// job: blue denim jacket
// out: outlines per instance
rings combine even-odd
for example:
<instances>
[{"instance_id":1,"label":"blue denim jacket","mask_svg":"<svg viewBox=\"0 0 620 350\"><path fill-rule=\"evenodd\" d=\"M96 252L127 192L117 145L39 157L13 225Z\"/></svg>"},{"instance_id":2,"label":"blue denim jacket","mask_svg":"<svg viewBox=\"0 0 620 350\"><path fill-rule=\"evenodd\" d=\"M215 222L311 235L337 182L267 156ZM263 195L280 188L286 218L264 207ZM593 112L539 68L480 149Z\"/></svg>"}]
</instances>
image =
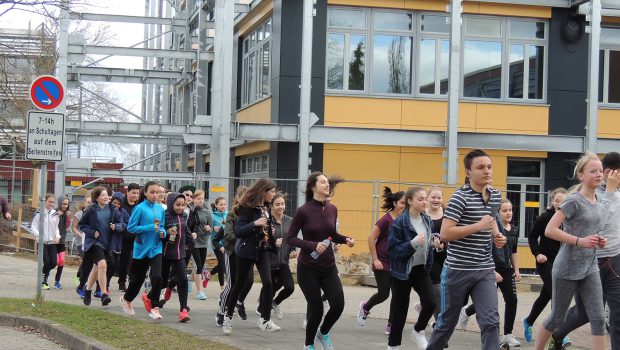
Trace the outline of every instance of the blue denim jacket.
<instances>
[{"instance_id":1,"label":"blue denim jacket","mask_svg":"<svg viewBox=\"0 0 620 350\"><path fill-rule=\"evenodd\" d=\"M390 229L388 237L388 251L392 276L400 280L408 280L410 271L407 271L408 263L415 251L410 242L410 241L418 235L410 221L409 212L406 210L395 219ZM432 220L427 214L423 213L421 215L424 223L427 228L427 233L426 242L430 242L432 230ZM427 259L425 265L425 270L429 273L432 266L434 249L430 243L428 247Z\"/></svg>"}]
</instances>

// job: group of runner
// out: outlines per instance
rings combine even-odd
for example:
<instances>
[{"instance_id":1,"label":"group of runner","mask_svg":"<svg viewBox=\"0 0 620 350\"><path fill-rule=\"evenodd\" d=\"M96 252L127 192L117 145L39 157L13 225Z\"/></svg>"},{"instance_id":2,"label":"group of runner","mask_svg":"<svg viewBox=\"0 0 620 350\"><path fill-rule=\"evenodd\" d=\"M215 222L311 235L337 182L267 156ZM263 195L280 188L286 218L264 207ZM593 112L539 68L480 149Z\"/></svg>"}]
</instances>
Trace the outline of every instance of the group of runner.
<instances>
[{"instance_id":1,"label":"group of runner","mask_svg":"<svg viewBox=\"0 0 620 350\"><path fill-rule=\"evenodd\" d=\"M89 306L94 292L104 306L110 304L110 280L116 268L119 276L120 303L127 314L134 315L133 301L141 292L148 273L148 291L141 294L142 302L152 319L162 319L159 309L177 292L179 301L179 322L189 321L188 293L194 283L198 300L206 299L204 292L211 275L217 273L221 289L216 322L225 334L232 334L234 314L247 320L244 301L253 283L254 268L261 279L257 328L269 332L282 330L270 317L283 318L282 304L295 290L289 259L297 257L297 282L307 301L304 349L314 349L317 342L325 349L334 349L329 332L344 311L345 299L335 260L337 245L354 246L355 240L340 233L337 208L330 201L339 178L331 179L318 171L307 177L306 203L298 208L292 218L286 215L286 194L278 192L275 181L261 178L249 187L238 187L230 212L225 198L217 198L210 209L205 207L205 192L188 185L171 194L155 181L148 182L142 187L130 183L126 195L111 192L107 187L96 187L74 215L68 214L69 199L61 197L56 211L54 195L46 195L45 208L34 216L33 229L38 236L38 221L44 219L44 288L48 290L48 273L58 264L55 287L60 288L66 231L70 230L82 238L83 259L77 292ZM410 334L418 349L444 349L455 329L466 327L469 317L475 314L481 333L481 349L498 349L500 345L521 346L513 333L517 307L516 282L521 279L517 254L518 229L512 222L512 204L491 186L493 170L491 158L482 150L473 150L464 157L466 184L455 191L444 206L442 189L414 187L396 193L384 188L383 215L367 238L378 289L377 293L360 303L357 321L363 327L373 307L392 297L386 328L389 349L400 349L412 289L419 295L418 318ZM585 153L576 164L574 178L580 183L571 193L561 188L551 192L549 209L538 218L527 238L544 286L529 315L523 321L525 341L534 340L534 323L550 300L553 312L535 330L536 349L550 348L561 349L571 344L566 334L587 322L591 324L593 349L604 349L604 300L609 305L612 349L620 349L620 304L620 257L620 196L617 191L620 180L620 153L608 153L601 161L595 154ZM505 300L504 331L500 338L497 291L499 287ZM218 265L209 272L205 265L209 246L217 257ZM194 269L189 278L185 273L190 260ZM425 332L432 318L430 338ZM577 305L568 310L574 296ZM325 301L330 308L324 312Z\"/></svg>"}]
</instances>

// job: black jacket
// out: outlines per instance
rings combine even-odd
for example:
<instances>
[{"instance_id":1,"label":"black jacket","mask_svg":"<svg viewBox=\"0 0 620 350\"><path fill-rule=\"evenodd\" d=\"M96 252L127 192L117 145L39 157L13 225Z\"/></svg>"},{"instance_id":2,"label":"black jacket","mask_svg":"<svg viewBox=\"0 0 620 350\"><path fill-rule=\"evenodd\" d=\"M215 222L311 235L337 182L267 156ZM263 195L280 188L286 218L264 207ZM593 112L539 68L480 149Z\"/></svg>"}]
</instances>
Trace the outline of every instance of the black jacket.
<instances>
[{"instance_id":1,"label":"black jacket","mask_svg":"<svg viewBox=\"0 0 620 350\"><path fill-rule=\"evenodd\" d=\"M125 195L122 200L122 208L126 210L130 217L132 213L134 207L140 204L136 201L133 205L129 204L127 200L127 196ZM123 241L132 242L135 240L135 235L130 233L126 228L122 233L122 235Z\"/></svg>"},{"instance_id":2,"label":"black jacket","mask_svg":"<svg viewBox=\"0 0 620 350\"><path fill-rule=\"evenodd\" d=\"M561 243L545 236L545 230L547 225L555 213L555 209L551 208L546 211L537 218L528 236L528 240L531 252L535 257L539 254L544 254L551 263L554 260L560 249Z\"/></svg>"},{"instance_id":3,"label":"black jacket","mask_svg":"<svg viewBox=\"0 0 620 350\"><path fill-rule=\"evenodd\" d=\"M274 217L272 224L275 229L274 236L274 240L277 240L278 238L282 238L282 242L281 246L277 249L277 253L270 253L271 259L271 266L272 270L278 269L282 265L288 265L289 261L290 253L296 249L289 245L286 237L289 228L292 222L292 218L286 215L284 215L282 223L278 223Z\"/></svg>"},{"instance_id":4,"label":"black jacket","mask_svg":"<svg viewBox=\"0 0 620 350\"><path fill-rule=\"evenodd\" d=\"M268 208L269 215L268 224L266 229L268 233L268 243L267 247L261 247L264 235L262 227L255 226L254 222L263 216L260 208L245 208L241 207L238 211L235 226L234 233L237 240L235 246L235 253L240 257L251 260L257 261L260 250L265 250L276 253L275 242L273 235L271 231L272 225L271 226L272 218Z\"/></svg>"},{"instance_id":5,"label":"black jacket","mask_svg":"<svg viewBox=\"0 0 620 350\"><path fill-rule=\"evenodd\" d=\"M186 249L190 250L193 249L194 244L194 240L188 227L187 222L187 214L182 211L180 215L174 212L174 202L176 199L181 197L185 199L185 195L178 193L170 193L167 199L167 208L165 212L165 227L166 231L173 226L177 226L177 235L174 241L170 241L168 236L163 239L163 259L172 260L180 260L185 258L186 254Z\"/></svg>"}]
</instances>

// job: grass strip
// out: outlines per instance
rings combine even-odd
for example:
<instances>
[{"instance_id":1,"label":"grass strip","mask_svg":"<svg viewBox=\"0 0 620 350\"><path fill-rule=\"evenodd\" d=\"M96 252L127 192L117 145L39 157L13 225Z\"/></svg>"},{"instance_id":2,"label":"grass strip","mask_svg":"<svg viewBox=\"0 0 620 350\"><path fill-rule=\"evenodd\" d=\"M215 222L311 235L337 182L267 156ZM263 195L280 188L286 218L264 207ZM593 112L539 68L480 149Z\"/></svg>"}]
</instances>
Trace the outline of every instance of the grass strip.
<instances>
[{"instance_id":1,"label":"grass strip","mask_svg":"<svg viewBox=\"0 0 620 350\"><path fill-rule=\"evenodd\" d=\"M235 348L198 337L156 324L122 316L100 310L54 302L45 301L41 303L26 299L0 298L0 312L8 313L21 316L39 317L62 325L86 336L120 349L172 349L231 350Z\"/></svg>"}]
</instances>

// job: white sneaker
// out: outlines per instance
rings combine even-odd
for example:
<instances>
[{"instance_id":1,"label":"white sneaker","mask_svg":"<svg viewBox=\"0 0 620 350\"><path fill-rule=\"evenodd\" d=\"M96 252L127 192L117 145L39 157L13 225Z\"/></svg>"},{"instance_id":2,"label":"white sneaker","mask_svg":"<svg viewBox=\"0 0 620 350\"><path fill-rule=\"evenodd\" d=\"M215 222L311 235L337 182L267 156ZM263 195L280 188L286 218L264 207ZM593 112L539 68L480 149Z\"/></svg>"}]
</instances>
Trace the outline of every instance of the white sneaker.
<instances>
[{"instance_id":1,"label":"white sneaker","mask_svg":"<svg viewBox=\"0 0 620 350\"><path fill-rule=\"evenodd\" d=\"M282 328L278 326L270 320L266 321L262 321L264 320L261 318L259 320L259 329L263 331L268 332L280 331L281 329Z\"/></svg>"},{"instance_id":2,"label":"white sneaker","mask_svg":"<svg viewBox=\"0 0 620 350\"><path fill-rule=\"evenodd\" d=\"M504 342L508 344L509 346L514 347L520 347L521 345L521 343L511 334L507 334L502 337L501 342Z\"/></svg>"},{"instance_id":3,"label":"white sneaker","mask_svg":"<svg viewBox=\"0 0 620 350\"><path fill-rule=\"evenodd\" d=\"M412 339L415 343L418 349L420 349L425 350L428 344L428 341L426 340L424 330L417 332L416 332L414 328L411 333L411 337Z\"/></svg>"},{"instance_id":4,"label":"white sneaker","mask_svg":"<svg viewBox=\"0 0 620 350\"><path fill-rule=\"evenodd\" d=\"M369 314L365 309L364 307L365 305L364 301L361 301L360 303L358 312L357 317L357 323L361 326L366 326L366 322L368 314Z\"/></svg>"},{"instance_id":5,"label":"white sneaker","mask_svg":"<svg viewBox=\"0 0 620 350\"><path fill-rule=\"evenodd\" d=\"M122 306L125 313L132 316L135 315L135 312L131 304L132 303L125 300L123 295L121 295L120 298L120 302Z\"/></svg>"},{"instance_id":6,"label":"white sneaker","mask_svg":"<svg viewBox=\"0 0 620 350\"><path fill-rule=\"evenodd\" d=\"M222 330L224 334L228 335L232 333L232 319L226 315L224 317L224 321L222 326Z\"/></svg>"},{"instance_id":7,"label":"white sneaker","mask_svg":"<svg viewBox=\"0 0 620 350\"><path fill-rule=\"evenodd\" d=\"M307 326L307 320L306 318L303 322L302 328L305 330Z\"/></svg>"},{"instance_id":8,"label":"white sneaker","mask_svg":"<svg viewBox=\"0 0 620 350\"><path fill-rule=\"evenodd\" d=\"M162 319L162 317L159 311L159 308L155 307L151 310L150 317L155 320Z\"/></svg>"},{"instance_id":9,"label":"white sneaker","mask_svg":"<svg viewBox=\"0 0 620 350\"><path fill-rule=\"evenodd\" d=\"M458 324L457 322L456 329L462 330L466 328L469 318L469 316L467 316L466 311L467 306L464 306L461 310L459 317Z\"/></svg>"},{"instance_id":10,"label":"white sneaker","mask_svg":"<svg viewBox=\"0 0 620 350\"><path fill-rule=\"evenodd\" d=\"M420 303L418 302L414 304L414 308L415 310L418 314L421 313L422 308Z\"/></svg>"},{"instance_id":11,"label":"white sneaker","mask_svg":"<svg viewBox=\"0 0 620 350\"><path fill-rule=\"evenodd\" d=\"M273 312L277 318L277 319L282 320L284 315L283 312L279 306L279 305L274 302L272 306L272 308Z\"/></svg>"}]
</instances>

